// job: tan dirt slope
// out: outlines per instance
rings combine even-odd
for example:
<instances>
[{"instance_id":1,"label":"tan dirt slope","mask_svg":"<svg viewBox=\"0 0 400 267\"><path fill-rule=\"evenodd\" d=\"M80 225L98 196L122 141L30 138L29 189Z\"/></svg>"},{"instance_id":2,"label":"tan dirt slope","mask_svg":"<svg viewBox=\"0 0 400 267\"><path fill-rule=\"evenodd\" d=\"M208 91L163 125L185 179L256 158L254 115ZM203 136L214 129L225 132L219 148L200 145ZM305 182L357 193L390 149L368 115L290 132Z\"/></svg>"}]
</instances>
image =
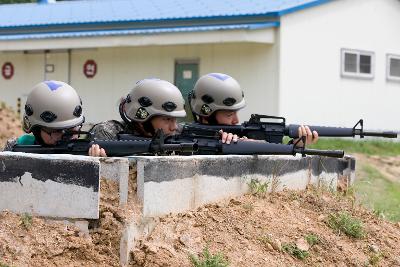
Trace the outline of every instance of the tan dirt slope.
<instances>
[{"instance_id":1,"label":"tan dirt slope","mask_svg":"<svg viewBox=\"0 0 400 267\"><path fill-rule=\"evenodd\" d=\"M226 256L231 266L369 266L374 263L378 266L400 266L400 225L384 221L378 218L362 208L355 206L351 198L338 197L329 193L323 193L313 190L302 192L287 192L269 196L265 199L249 195L214 205L208 205L195 211L162 218L160 222L150 236L141 241L133 256L132 266L190 266L188 256L191 252L197 254L207 245L212 253L221 252ZM360 219L363 223L367 235L361 239L349 237L328 227L327 222L330 214L339 211L346 211ZM287 244L296 244L309 252L309 256L304 260L300 260L281 250ZM307 247L307 243L304 238L311 235L317 236L320 242L312 247Z\"/></svg>"},{"instance_id":2,"label":"tan dirt slope","mask_svg":"<svg viewBox=\"0 0 400 267\"><path fill-rule=\"evenodd\" d=\"M0 102L0 148L1 150L4 146L8 138L17 137L23 134L21 123L17 115L12 109L8 107L2 102Z\"/></svg>"},{"instance_id":3,"label":"tan dirt slope","mask_svg":"<svg viewBox=\"0 0 400 267\"><path fill-rule=\"evenodd\" d=\"M400 225L384 221L354 204L351 198L311 189L306 191L298 192L291 191L270 195L265 198L249 195L202 207L197 210L161 218L154 230L149 236L138 241L129 266L191 266L188 255L200 253L204 247L208 246L211 253L221 252L232 266L373 266L400 266ZM102 197L101 220L92 223L89 237L85 236L73 227L36 218L25 227L26 217L6 212L0 213L0 262L6 266L118 266L118 245L121 229L127 212L114 207L109 203L118 199L108 194ZM327 222L329 214L338 211L345 211L362 220L367 236L360 239L349 237L328 227ZM287 244L296 244L309 252L307 259L301 260L281 250ZM319 237L319 244L309 247L303 238L312 235ZM115 189L116 185L109 183L102 186Z\"/></svg>"}]
</instances>

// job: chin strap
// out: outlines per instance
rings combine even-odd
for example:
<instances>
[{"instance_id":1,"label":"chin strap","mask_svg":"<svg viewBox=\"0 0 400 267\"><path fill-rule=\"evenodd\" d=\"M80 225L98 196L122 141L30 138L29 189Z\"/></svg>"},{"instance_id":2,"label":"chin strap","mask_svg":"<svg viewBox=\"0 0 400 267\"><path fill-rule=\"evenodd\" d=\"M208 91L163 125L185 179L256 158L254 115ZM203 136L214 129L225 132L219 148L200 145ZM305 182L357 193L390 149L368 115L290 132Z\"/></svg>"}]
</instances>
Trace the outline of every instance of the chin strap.
<instances>
[{"instance_id":1,"label":"chin strap","mask_svg":"<svg viewBox=\"0 0 400 267\"><path fill-rule=\"evenodd\" d=\"M133 120L129 119L124 110L124 106L126 102L126 98L124 98L121 102L119 106L119 112L122 119L127 125L131 125Z\"/></svg>"}]
</instances>

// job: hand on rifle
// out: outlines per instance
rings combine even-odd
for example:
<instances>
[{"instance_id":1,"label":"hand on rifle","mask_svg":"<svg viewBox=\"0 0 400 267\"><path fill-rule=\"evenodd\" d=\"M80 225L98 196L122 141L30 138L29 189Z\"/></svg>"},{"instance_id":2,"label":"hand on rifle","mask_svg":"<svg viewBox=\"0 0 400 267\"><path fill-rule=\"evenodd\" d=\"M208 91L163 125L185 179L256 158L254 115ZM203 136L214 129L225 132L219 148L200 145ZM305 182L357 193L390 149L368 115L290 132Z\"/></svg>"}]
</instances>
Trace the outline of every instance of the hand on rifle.
<instances>
[{"instance_id":1,"label":"hand on rifle","mask_svg":"<svg viewBox=\"0 0 400 267\"><path fill-rule=\"evenodd\" d=\"M96 157L107 157L107 155L104 149L102 148L97 144L93 144L89 149L88 154L89 156Z\"/></svg>"},{"instance_id":2,"label":"hand on rifle","mask_svg":"<svg viewBox=\"0 0 400 267\"><path fill-rule=\"evenodd\" d=\"M307 126L301 125L298 129L298 136L300 137L304 136L306 139L306 145L313 144L315 144L318 140L319 137L317 132L315 131L311 132L310 128ZM302 146L304 145L302 141L301 140L297 143L298 140L302 138L298 138L293 140L293 143L296 144L297 147Z\"/></svg>"},{"instance_id":3,"label":"hand on rifle","mask_svg":"<svg viewBox=\"0 0 400 267\"><path fill-rule=\"evenodd\" d=\"M235 135L231 133L223 132L225 131L220 130L219 132L221 135L221 140L223 144L230 144L231 142L236 143L239 139L239 138L235 133Z\"/></svg>"}]
</instances>

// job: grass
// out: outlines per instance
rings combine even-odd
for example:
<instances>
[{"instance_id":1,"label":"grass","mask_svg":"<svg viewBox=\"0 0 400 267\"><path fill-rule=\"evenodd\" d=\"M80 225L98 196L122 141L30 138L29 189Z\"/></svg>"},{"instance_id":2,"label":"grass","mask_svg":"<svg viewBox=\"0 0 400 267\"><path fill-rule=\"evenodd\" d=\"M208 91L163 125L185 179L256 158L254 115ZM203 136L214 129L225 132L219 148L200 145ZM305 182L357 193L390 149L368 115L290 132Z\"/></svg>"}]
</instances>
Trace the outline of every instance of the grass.
<instances>
[{"instance_id":1,"label":"grass","mask_svg":"<svg viewBox=\"0 0 400 267\"><path fill-rule=\"evenodd\" d=\"M376 169L366 164L362 169L363 176L355 182L354 187L359 201L365 206L374 211L374 213L382 217L395 222L400 220L400 183L393 182L388 180Z\"/></svg>"},{"instance_id":2,"label":"grass","mask_svg":"<svg viewBox=\"0 0 400 267\"><path fill-rule=\"evenodd\" d=\"M343 233L350 237L357 238L362 238L366 236L365 231L362 222L358 219L353 217L349 214L346 212L340 212L336 213L330 213L327 222L328 226L335 230L336 231L340 234Z\"/></svg>"},{"instance_id":3,"label":"grass","mask_svg":"<svg viewBox=\"0 0 400 267\"><path fill-rule=\"evenodd\" d=\"M32 223L32 216L30 214L26 213L22 215L21 214L20 221L20 225L22 225L25 229L29 229L31 227Z\"/></svg>"},{"instance_id":4,"label":"grass","mask_svg":"<svg viewBox=\"0 0 400 267\"><path fill-rule=\"evenodd\" d=\"M191 254L189 256L192 266L197 267L227 267L229 266L229 262L225 259L225 257L222 253L218 253L214 255L210 253L208 247L205 247L202 253L198 256Z\"/></svg>"},{"instance_id":5,"label":"grass","mask_svg":"<svg viewBox=\"0 0 400 267\"><path fill-rule=\"evenodd\" d=\"M267 193L268 187L268 182L262 182L257 179L251 179L249 183L248 184L251 193L256 196L265 197Z\"/></svg>"},{"instance_id":6,"label":"grass","mask_svg":"<svg viewBox=\"0 0 400 267\"><path fill-rule=\"evenodd\" d=\"M400 155L400 142L389 141L385 140L358 140L343 139L333 138L320 138L316 144L309 146L310 148L331 150L338 149L343 150L347 153L360 153L368 155L389 156L393 156Z\"/></svg>"},{"instance_id":7,"label":"grass","mask_svg":"<svg viewBox=\"0 0 400 267\"><path fill-rule=\"evenodd\" d=\"M320 243L320 239L317 235L313 234L309 234L305 236L305 239L307 242L311 247L315 245Z\"/></svg>"},{"instance_id":8,"label":"grass","mask_svg":"<svg viewBox=\"0 0 400 267\"><path fill-rule=\"evenodd\" d=\"M10 266L1 262L0 263L0 267L10 267Z\"/></svg>"},{"instance_id":9,"label":"grass","mask_svg":"<svg viewBox=\"0 0 400 267\"><path fill-rule=\"evenodd\" d=\"M374 266L379 266L379 263L382 257L382 253L381 253L377 252L379 253L374 253L371 255L370 256L368 260L369 265Z\"/></svg>"},{"instance_id":10,"label":"grass","mask_svg":"<svg viewBox=\"0 0 400 267\"><path fill-rule=\"evenodd\" d=\"M283 251L284 251L293 256L301 260L303 260L307 258L310 255L308 251L304 251L300 249L294 244L283 244L282 247Z\"/></svg>"},{"instance_id":11,"label":"grass","mask_svg":"<svg viewBox=\"0 0 400 267\"><path fill-rule=\"evenodd\" d=\"M396 222L400 221L400 183L395 182L388 180L385 176L380 173L378 169L369 165L365 165L361 167L361 172L357 174L357 178L353 187L355 194L357 198L357 202L361 202L362 205L372 210L375 214L388 220ZM347 139L324 138L320 138L317 144L311 146L309 147L320 149L343 149L347 153L359 153L367 155L388 156L400 156L400 142L395 142L388 139L384 140L359 140L359 138L353 140Z\"/></svg>"}]
</instances>

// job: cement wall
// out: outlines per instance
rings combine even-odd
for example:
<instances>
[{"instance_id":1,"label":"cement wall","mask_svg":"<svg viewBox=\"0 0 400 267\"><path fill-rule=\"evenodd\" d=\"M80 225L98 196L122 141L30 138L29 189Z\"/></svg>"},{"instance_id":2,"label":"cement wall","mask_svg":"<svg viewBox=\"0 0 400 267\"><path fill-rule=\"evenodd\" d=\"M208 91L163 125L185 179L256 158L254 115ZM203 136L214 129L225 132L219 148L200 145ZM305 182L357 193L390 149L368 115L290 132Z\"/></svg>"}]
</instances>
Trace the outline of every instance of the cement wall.
<instances>
[{"instance_id":1,"label":"cement wall","mask_svg":"<svg viewBox=\"0 0 400 267\"><path fill-rule=\"evenodd\" d=\"M155 77L174 82L175 60L197 60L199 64L199 76L211 72L220 72L229 74L237 79L243 88L248 106L239 113L241 121L249 119L251 113L274 114L278 113L278 75L276 66L278 58L276 45L248 43L227 43L225 44L196 44L134 47L121 47L99 48L84 50L71 50L71 64L70 83L77 91L83 100L86 122L95 123L110 119L120 119L118 111L118 101L135 85L136 81L146 78ZM0 53L0 66L5 62L12 62L16 72L11 80L5 80L0 75L0 88L3 88L1 100L15 108L18 96L22 98L22 108L25 103L27 95L33 86L44 79L53 79L67 81L68 73L66 72L68 61L67 52L52 53L46 54L46 62L55 66L54 73L48 73L45 78L44 70L45 54L25 54L18 52ZM82 70L84 64L87 59L92 59L97 62L98 70L96 76L90 79L86 78Z\"/></svg>"},{"instance_id":2,"label":"cement wall","mask_svg":"<svg viewBox=\"0 0 400 267\"><path fill-rule=\"evenodd\" d=\"M99 182L100 164L98 159L82 156L60 155L46 155L6 152L0 152L0 210L9 210L18 213L30 213L39 216L57 217L66 218L74 218L97 219L99 216Z\"/></svg>"},{"instance_id":3,"label":"cement wall","mask_svg":"<svg viewBox=\"0 0 400 267\"><path fill-rule=\"evenodd\" d=\"M287 118L288 123L304 123L310 125L326 125L352 127L361 118L365 119L365 129L388 129L400 131L400 124L398 118L399 111L398 100L400 96L400 83L386 79L387 66L387 54L400 55L400 22L399 18L400 4L399 0L352 0L350 1L332 1L328 3L299 11L281 17L280 35L280 60L279 65L280 79L279 114ZM373 52L375 59L375 65L373 69L374 78L368 79L341 76L341 49L352 49ZM302 98L300 106L298 99Z\"/></svg>"},{"instance_id":4,"label":"cement wall","mask_svg":"<svg viewBox=\"0 0 400 267\"><path fill-rule=\"evenodd\" d=\"M137 175L138 197L143 204L143 217L156 217L171 213L176 213L195 208L204 204L217 201L224 198L242 195L248 192L249 188L248 184L253 179L269 183L269 191L277 191L285 189L304 189L310 184L318 185L323 184L336 190L339 184L351 184L354 179L355 160L349 157L342 159L328 158L315 156L311 157L273 156L244 156L231 155L227 156L197 156L183 157L179 156L157 157L129 157L130 161L137 166Z\"/></svg>"},{"instance_id":5,"label":"cement wall","mask_svg":"<svg viewBox=\"0 0 400 267\"><path fill-rule=\"evenodd\" d=\"M120 251L121 264L126 265L129 261L130 251L134 248L135 240L150 233L157 222L157 217L170 213L182 212L209 203L249 193L249 182L255 179L263 183L267 181L269 191L277 191L285 189L304 189L310 184L326 186L333 190L346 188L354 182L355 158L347 157L341 159L320 157L264 156L180 156L109 158L96 158L67 155L41 155L24 153L2 152L0 156L0 210L8 210L18 213L29 213L39 216L67 219L81 228L84 233L88 233L88 223L84 219L99 219L100 178L119 181L119 206L134 203L141 207L127 223L121 234ZM129 178L133 183L136 177L137 196L132 202L128 202ZM130 168L137 172L135 177L130 177Z\"/></svg>"}]
</instances>

